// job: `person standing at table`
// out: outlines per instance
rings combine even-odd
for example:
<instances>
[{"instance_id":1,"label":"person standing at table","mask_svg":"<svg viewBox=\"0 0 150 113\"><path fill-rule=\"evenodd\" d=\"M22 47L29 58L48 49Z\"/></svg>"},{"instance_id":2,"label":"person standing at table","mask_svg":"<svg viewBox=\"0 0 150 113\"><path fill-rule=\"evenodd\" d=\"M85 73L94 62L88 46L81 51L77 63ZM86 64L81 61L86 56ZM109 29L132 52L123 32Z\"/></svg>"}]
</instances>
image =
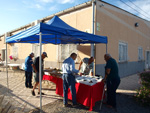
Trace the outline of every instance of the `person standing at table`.
<instances>
[{"instance_id":1,"label":"person standing at table","mask_svg":"<svg viewBox=\"0 0 150 113\"><path fill-rule=\"evenodd\" d=\"M106 54L105 53L104 58L106 62L105 71L105 76L103 80L105 82L106 80L107 86L107 107L112 108L114 108L116 111L116 91L120 83L120 78L118 72L118 66L116 60L111 57L110 54Z\"/></svg>"},{"instance_id":2,"label":"person standing at table","mask_svg":"<svg viewBox=\"0 0 150 113\"><path fill-rule=\"evenodd\" d=\"M62 75L63 81L63 89L64 99L63 101L64 107L68 107L69 106L68 103L68 88L70 88L72 96L72 99L73 107L77 105L76 98L76 93L75 82L75 78L74 73L78 73L80 71L75 69L75 64L74 60L77 58L77 54L76 53L72 53L67 59L65 59L62 65L63 77Z\"/></svg>"},{"instance_id":3,"label":"person standing at table","mask_svg":"<svg viewBox=\"0 0 150 113\"><path fill-rule=\"evenodd\" d=\"M39 61L40 57L36 57L32 65L34 72L35 79L35 83L31 92L34 97L35 95L35 91L34 91L37 86L38 86L38 94L40 94L40 88L39 79L39 68L40 66ZM41 67L42 65L41 74L41 81L43 77L43 70L44 66L43 62L45 58L46 56L47 58L47 53L45 52L43 52L41 56ZM43 96L44 94L45 93L41 93Z\"/></svg>"},{"instance_id":4,"label":"person standing at table","mask_svg":"<svg viewBox=\"0 0 150 113\"><path fill-rule=\"evenodd\" d=\"M89 75L93 76L93 71L94 65L93 60L94 62L94 57L89 57L91 58L85 58L80 62L79 69L81 73L79 74L82 75Z\"/></svg>"},{"instance_id":5,"label":"person standing at table","mask_svg":"<svg viewBox=\"0 0 150 113\"><path fill-rule=\"evenodd\" d=\"M25 78L26 76L25 83L25 87L28 88L33 88L32 83L32 70L33 72L32 67L33 62L32 58L34 57L34 53L30 53L30 55L26 57L25 62Z\"/></svg>"}]
</instances>

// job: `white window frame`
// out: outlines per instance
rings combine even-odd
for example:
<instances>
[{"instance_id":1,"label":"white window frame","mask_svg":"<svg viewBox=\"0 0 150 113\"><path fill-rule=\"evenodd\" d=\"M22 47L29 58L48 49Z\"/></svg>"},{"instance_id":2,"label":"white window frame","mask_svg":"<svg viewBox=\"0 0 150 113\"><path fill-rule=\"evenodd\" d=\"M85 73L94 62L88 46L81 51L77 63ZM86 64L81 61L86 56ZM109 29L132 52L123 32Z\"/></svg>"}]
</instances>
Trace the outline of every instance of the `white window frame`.
<instances>
[{"instance_id":1,"label":"white window frame","mask_svg":"<svg viewBox=\"0 0 150 113\"><path fill-rule=\"evenodd\" d=\"M12 55L14 58L18 58L18 45L15 45L15 43L12 47Z\"/></svg>"},{"instance_id":2,"label":"white window frame","mask_svg":"<svg viewBox=\"0 0 150 113\"><path fill-rule=\"evenodd\" d=\"M119 41L118 49L119 57L119 62L127 62L128 60L128 44L125 42Z\"/></svg>"},{"instance_id":3,"label":"white window frame","mask_svg":"<svg viewBox=\"0 0 150 113\"><path fill-rule=\"evenodd\" d=\"M138 48L138 61L142 61L143 59L143 49L140 45Z\"/></svg>"}]
</instances>

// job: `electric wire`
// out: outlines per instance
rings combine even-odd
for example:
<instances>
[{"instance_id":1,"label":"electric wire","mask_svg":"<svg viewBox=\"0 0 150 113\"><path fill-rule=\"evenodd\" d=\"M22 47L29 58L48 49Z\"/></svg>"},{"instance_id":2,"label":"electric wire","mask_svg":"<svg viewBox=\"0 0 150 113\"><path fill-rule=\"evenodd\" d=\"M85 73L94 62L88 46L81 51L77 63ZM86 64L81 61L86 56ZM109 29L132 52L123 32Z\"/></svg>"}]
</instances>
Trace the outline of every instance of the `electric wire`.
<instances>
[{"instance_id":1,"label":"electric wire","mask_svg":"<svg viewBox=\"0 0 150 113\"><path fill-rule=\"evenodd\" d=\"M130 0L127 0L130 2L138 8L147 15L150 16L149 14L139 7L134 3Z\"/></svg>"},{"instance_id":2,"label":"electric wire","mask_svg":"<svg viewBox=\"0 0 150 113\"><path fill-rule=\"evenodd\" d=\"M148 19L150 19L150 18L142 14L138 11L123 1L121 0L120 1L135 11L142 15Z\"/></svg>"}]
</instances>

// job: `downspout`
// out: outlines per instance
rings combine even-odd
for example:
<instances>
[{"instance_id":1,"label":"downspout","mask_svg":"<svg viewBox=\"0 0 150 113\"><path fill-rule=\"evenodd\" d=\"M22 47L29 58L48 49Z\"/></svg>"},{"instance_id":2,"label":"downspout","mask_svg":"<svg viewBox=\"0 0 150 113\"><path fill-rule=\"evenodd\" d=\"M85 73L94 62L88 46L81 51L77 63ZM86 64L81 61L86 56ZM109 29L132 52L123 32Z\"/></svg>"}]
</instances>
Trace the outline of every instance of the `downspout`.
<instances>
[{"instance_id":1,"label":"downspout","mask_svg":"<svg viewBox=\"0 0 150 113\"><path fill-rule=\"evenodd\" d=\"M92 3L93 12L93 16L92 29L92 33L95 34L95 10L96 0L93 0ZM92 44L91 45L91 56L94 57L95 57L95 47L94 43ZM93 71L94 69L93 74L94 76L95 74L95 62L94 64Z\"/></svg>"},{"instance_id":2,"label":"downspout","mask_svg":"<svg viewBox=\"0 0 150 113\"><path fill-rule=\"evenodd\" d=\"M95 8L96 0L93 0L92 2L93 12L93 16L92 29L92 33L95 34ZM91 44L91 56L93 56L94 57L95 53L94 55L95 51L95 47L94 44Z\"/></svg>"}]
</instances>

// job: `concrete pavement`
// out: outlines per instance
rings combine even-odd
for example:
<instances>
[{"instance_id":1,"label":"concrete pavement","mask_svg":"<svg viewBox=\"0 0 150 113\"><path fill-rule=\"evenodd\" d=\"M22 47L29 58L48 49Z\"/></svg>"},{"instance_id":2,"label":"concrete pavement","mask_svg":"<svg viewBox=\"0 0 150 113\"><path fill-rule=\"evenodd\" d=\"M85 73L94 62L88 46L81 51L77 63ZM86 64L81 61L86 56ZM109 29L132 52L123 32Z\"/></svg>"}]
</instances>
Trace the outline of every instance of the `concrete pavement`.
<instances>
[{"instance_id":1,"label":"concrete pavement","mask_svg":"<svg viewBox=\"0 0 150 113\"><path fill-rule=\"evenodd\" d=\"M0 74L0 95L5 95L5 99L4 97L5 102L2 103L5 104L9 101L10 102L11 102L14 108L21 110L25 112L27 112L31 110L32 109L36 108L40 106L40 97L37 93L37 89L36 92L35 90L36 96L32 96L31 91L31 89L25 87L25 82L24 73L17 72L15 73L11 70L9 70L8 75L8 85L7 83L7 79L6 72L1 71ZM128 95L132 95L136 93L136 91L134 91L140 87L140 86L138 82L139 80L139 76L136 74L121 79L121 83L117 91L119 93L124 93ZM43 80L42 85L43 89L42 92L43 92L47 95L42 96L42 105L46 105L47 104L55 101L62 97L59 96L55 94L56 85L51 82L47 81L44 82Z\"/></svg>"},{"instance_id":2,"label":"concrete pavement","mask_svg":"<svg viewBox=\"0 0 150 113\"><path fill-rule=\"evenodd\" d=\"M136 90L140 88L141 84L139 84L139 75L137 74L133 74L135 75L126 76L128 77L121 78L121 82L118 89L117 88L117 93L123 93L128 95L132 95L136 94Z\"/></svg>"},{"instance_id":3,"label":"concrete pavement","mask_svg":"<svg viewBox=\"0 0 150 113\"><path fill-rule=\"evenodd\" d=\"M8 74L8 87L7 84L7 79L6 72L0 72L0 95L4 95L5 97L4 96L5 103L2 104L6 104L8 101L12 103L12 104L16 109L23 110L25 112L30 111L32 109L36 108L40 106L40 95L37 94L37 89L35 90L36 96L32 96L31 91L31 89L25 87L25 82L24 73L15 73L15 74L11 71L9 71ZM42 92L46 93L44 94L46 95L42 96L42 105L45 105L56 100L60 98L60 96L56 95L55 92L55 85L52 83L48 81L46 81L42 83L43 87L42 85L43 89Z\"/></svg>"}]
</instances>

